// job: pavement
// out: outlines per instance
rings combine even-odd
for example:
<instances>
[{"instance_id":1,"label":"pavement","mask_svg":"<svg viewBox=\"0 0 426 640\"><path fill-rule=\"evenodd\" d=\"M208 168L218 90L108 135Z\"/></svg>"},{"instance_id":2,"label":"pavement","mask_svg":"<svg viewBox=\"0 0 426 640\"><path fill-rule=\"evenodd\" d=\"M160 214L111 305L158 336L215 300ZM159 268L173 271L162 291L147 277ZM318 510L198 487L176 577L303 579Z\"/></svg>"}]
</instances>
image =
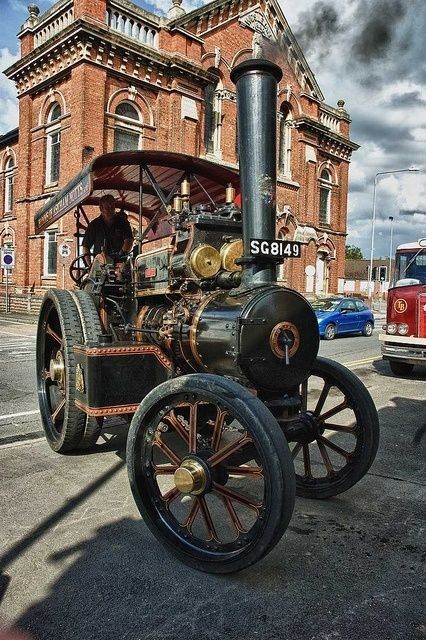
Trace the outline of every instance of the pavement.
<instances>
[{"instance_id":1,"label":"pavement","mask_svg":"<svg viewBox=\"0 0 426 640\"><path fill-rule=\"evenodd\" d=\"M22 323L37 324L38 320L38 314L21 313L13 312L8 312L2 311L0 314L0 319L3 320L17 322Z\"/></svg>"}]
</instances>

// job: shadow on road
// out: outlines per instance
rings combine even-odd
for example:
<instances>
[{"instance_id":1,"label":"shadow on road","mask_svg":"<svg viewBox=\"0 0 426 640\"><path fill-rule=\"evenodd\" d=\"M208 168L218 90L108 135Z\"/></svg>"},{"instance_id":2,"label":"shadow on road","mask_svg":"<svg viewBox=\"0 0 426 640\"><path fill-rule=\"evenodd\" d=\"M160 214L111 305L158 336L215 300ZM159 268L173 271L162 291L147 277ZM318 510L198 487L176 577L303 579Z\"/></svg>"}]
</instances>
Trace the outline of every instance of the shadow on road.
<instances>
[{"instance_id":1,"label":"shadow on road","mask_svg":"<svg viewBox=\"0 0 426 640\"><path fill-rule=\"evenodd\" d=\"M240 640L244 638L300 640L390 640L414 640L420 638L423 612L421 568L422 550L420 495L423 459L419 449L424 446L425 408L421 401L395 396L392 407L381 408L382 441L376 461L367 477L348 492L328 501L298 500L291 524L283 539L261 563L243 572L229 576L214 576L193 571L180 563L163 550L141 520L124 517L87 531L85 539L77 544L55 539L55 549L46 553L45 561L59 577L49 584L47 596L30 606L16 623L38 640L199 640ZM124 467L121 459L113 467L51 515L3 556L0 563L4 569L43 537L62 518L96 492L99 487ZM92 454L114 450L122 458L124 434L111 434L114 438L94 448ZM5 587L9 579L4 575Z\"/></svg>"}]
</instances>

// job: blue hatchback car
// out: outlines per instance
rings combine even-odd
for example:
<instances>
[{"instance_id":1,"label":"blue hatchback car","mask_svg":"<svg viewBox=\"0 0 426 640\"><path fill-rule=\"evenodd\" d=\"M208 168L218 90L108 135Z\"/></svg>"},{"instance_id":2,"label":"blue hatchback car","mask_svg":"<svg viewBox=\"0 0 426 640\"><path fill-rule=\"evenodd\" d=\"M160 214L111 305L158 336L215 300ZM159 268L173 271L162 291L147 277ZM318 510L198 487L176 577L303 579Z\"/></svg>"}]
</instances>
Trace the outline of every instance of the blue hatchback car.
<instances>
[{"instance_id":1,"label":"blue hatchback car","mask_svg":"<svg viewBox=\"0 0 426 640\"><path fill-rule=\"evenodd\" d=\"M374 328L374 317L371 311L361 300L354 298L344 298L328 297L330 298L319 299L311 303L317 317L320 332L320 336L327 340L333 340L336 335L344 335L356 333L361 333L366 336L371 336Z\"/></svg>"}]
</instances>

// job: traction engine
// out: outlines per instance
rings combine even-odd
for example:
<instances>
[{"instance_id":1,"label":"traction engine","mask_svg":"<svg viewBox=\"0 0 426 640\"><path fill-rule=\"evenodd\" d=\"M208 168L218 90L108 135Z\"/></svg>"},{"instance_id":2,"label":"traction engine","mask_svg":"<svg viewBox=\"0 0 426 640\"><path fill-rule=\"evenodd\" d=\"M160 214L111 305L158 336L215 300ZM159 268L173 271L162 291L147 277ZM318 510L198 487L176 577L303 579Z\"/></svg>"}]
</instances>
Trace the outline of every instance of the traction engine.
<instances>
[{"instance_id":1,"label":"traction engine","mask_svg":"<svg viewBox=\"0 0 426 640\"><path fill-rule=\"evenodd\" d=\"M235 205L238 173L203 161L207 181L219 171L226 184L221 194L207 192L190 159L177 184L145 168L151 185L144 195L160 197L163 207L140 232L137 253L129 256L95 255L89 274L83 271L78 257L71 266L79 288L73 291L54 289L47 292L40 314L37 344L38 393L44 428L51 448L60 453L94 446L110 415L131 418L127 444L127 465L132 492L146 524L164 545L188 565L207 572L224 573L240 570L261 559L278 543L290 520L296 495L324 499L347 490L365 475L375 457L378 444L378 415L369 393L355 375L337 363L317 357L319 342L318 324L311 306L299 292L276 285L276 268L286 254L301 251L297 243L280 244L275 238L276 145L276 94L282 70L266 60L248 60L234 69L231 76L237 87L239 130L245 132L239 142L241 207ZM116 154L108 154L92 166L102 169ZM154 230L162 242L143 242ZM176 167L179 159L170 154L170 166ZM161 234L162 224L172 231Z\"/></svg>"}]
</instances>

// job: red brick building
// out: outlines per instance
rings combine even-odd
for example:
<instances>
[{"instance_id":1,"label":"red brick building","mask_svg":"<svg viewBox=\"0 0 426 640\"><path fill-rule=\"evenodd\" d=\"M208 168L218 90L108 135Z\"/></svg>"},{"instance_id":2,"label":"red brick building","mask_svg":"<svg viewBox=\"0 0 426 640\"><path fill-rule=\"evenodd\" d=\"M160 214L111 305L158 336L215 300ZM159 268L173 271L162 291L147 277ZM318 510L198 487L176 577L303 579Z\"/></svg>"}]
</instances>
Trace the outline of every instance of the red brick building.
<instances>
[{"instance_id":1,"label":"red brick building","mask_svg":"<svg viewBox=\"0 0 426 640\"><path fill-rule=\"evenodd\" d=\"M71 213L42 235L35 235L33 219L36 211L96 155L119 149L162 149L204 157L232 167L237 163L235 88L230 80L230 70L243 59L254 56L271 58L282 67L284 75L277 95L278 164L277 235L305 242L302 260L289 261L281 270L281 281L302 291L335 292L344 273L349 159L357 145L349 140L349 117L341 100L336 108L328 106L276 0L216 0L186 15L178 0L174 0L167 17L159 17L125 0L60 0L41 16L36 5L29 5L29 15L18 36L21 43L21 58L5 72L15 82L19 100L19 128L0 137L0 245L16 247L16 265L9 281L12 309L35 307L44 289L54 286L69 286L68 265L78 252L73 239L74 221ZM56 248L64 239L74 242L72 256L60 259ZM0 304L4 305L5 271L1 271Z\"/></svg>"}]
</instances>

